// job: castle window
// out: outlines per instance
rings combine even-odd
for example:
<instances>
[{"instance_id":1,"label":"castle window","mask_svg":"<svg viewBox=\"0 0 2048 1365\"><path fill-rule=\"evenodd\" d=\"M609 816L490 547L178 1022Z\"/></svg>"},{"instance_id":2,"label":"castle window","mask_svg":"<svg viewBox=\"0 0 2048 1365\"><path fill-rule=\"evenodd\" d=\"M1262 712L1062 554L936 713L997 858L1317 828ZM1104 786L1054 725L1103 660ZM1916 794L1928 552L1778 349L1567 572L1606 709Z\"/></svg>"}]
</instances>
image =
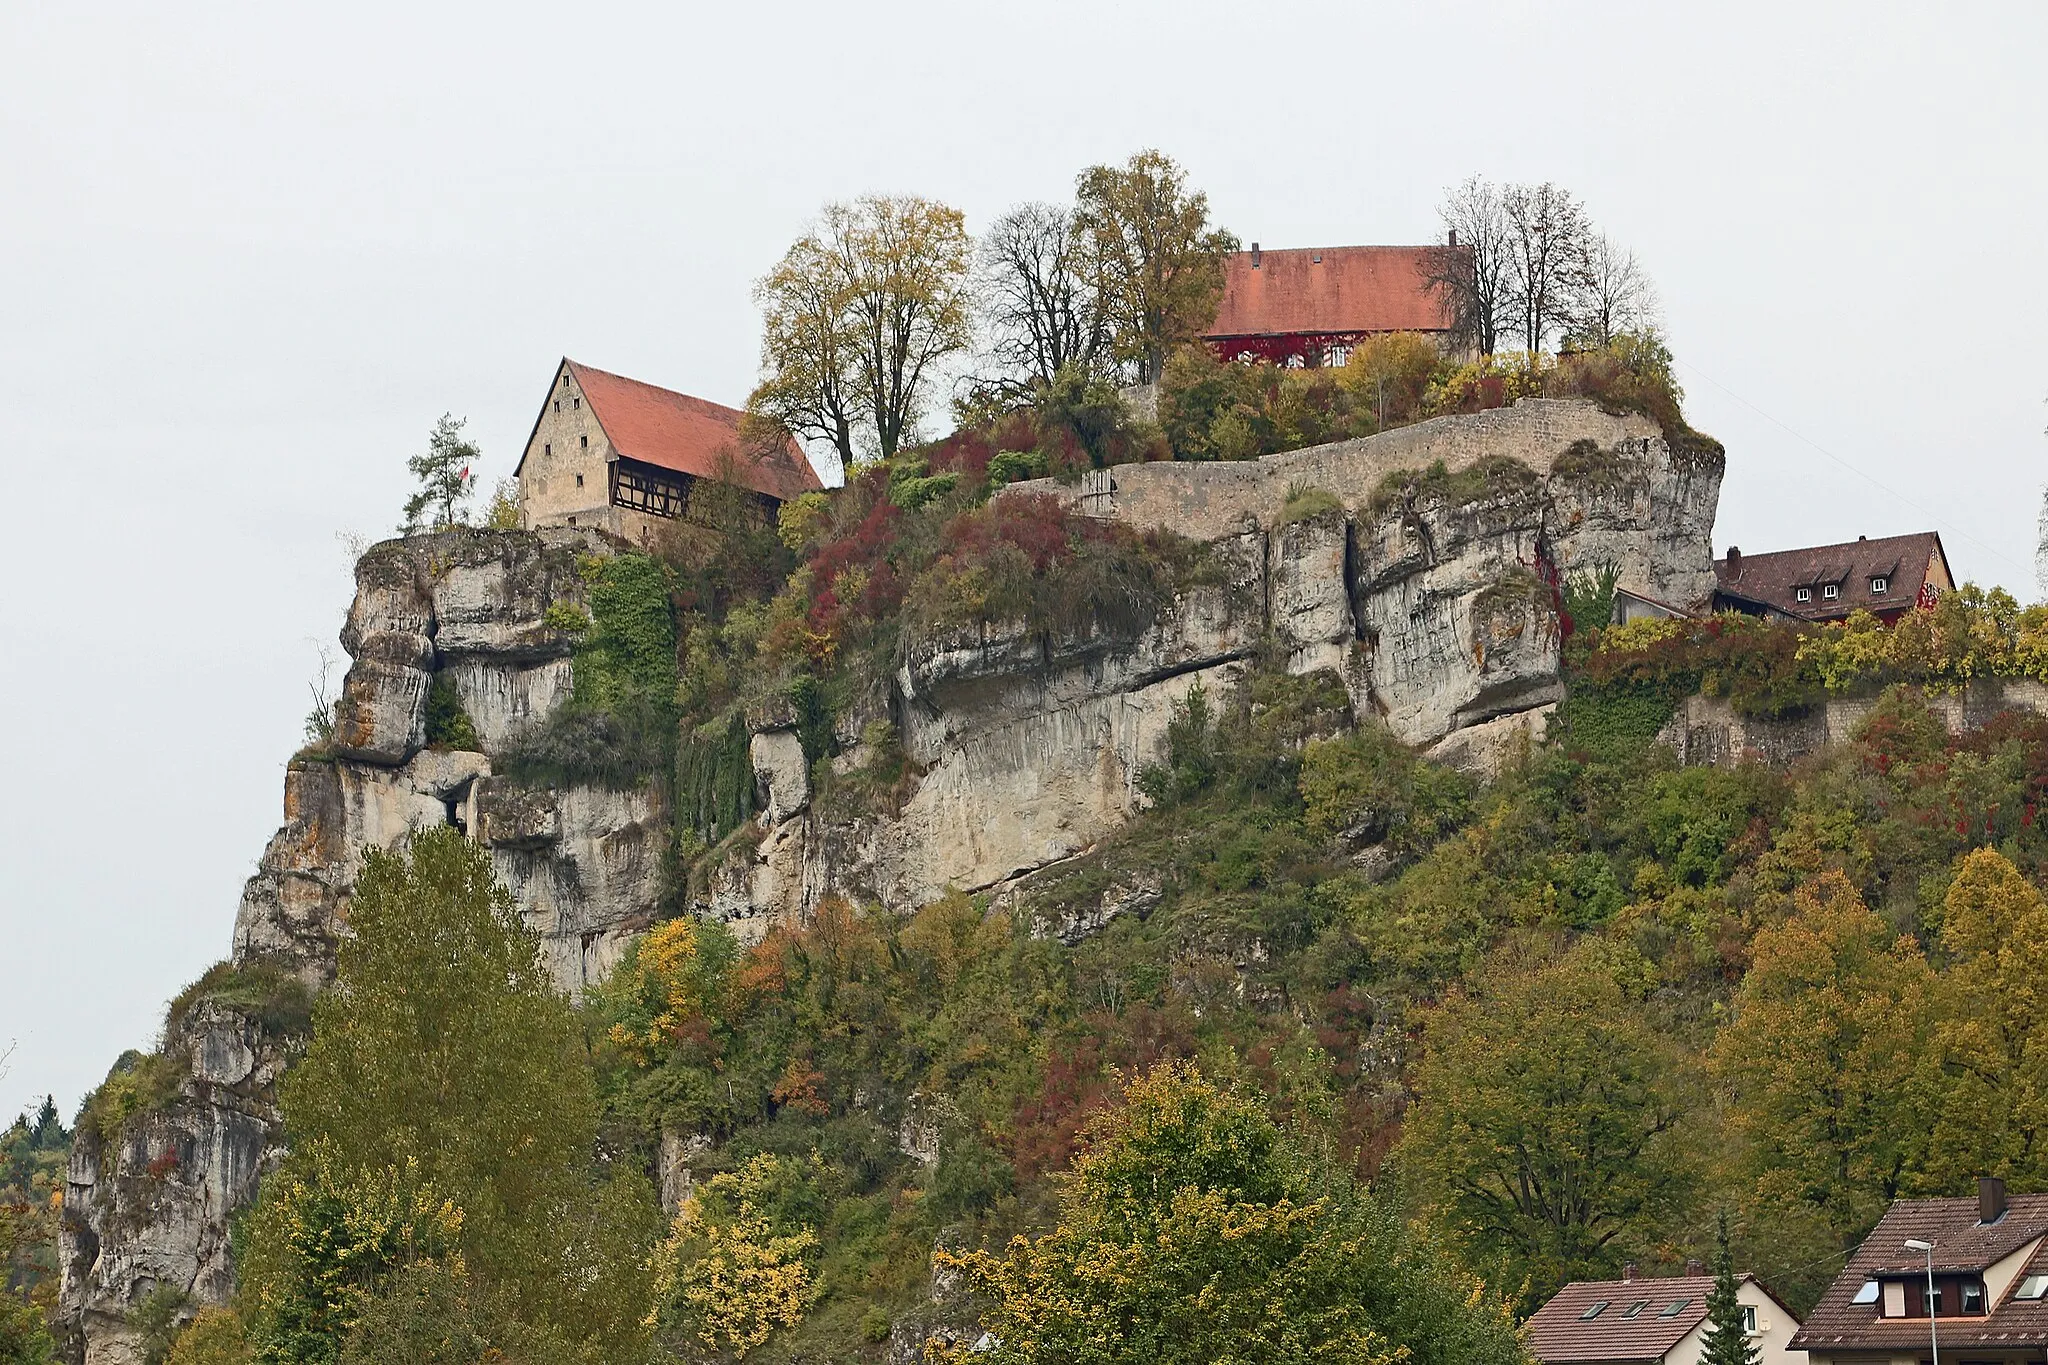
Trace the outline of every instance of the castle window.
<instances>
[{"instance_id":1,"label":"castle window","mask_svg":"<svg viewBox=\"0 0 2048 1365\"><path fill-rule=\"evenodd\" d=\"M1839 585L1835 584L1826 584L1823 589L1823 595L1824 599L1832 600L1838 598L1839 594Z\"/></svg>"},{"instance_id":2,"label":"castle window","mask_svg":"<svg viewBox=\"0 0 2048 1365\"><path fill-rule=\"evenodd\" d=\"M588 449L588 439L587 434L579 437L581 448Z\"/></svg>"},{"instance_id":3,"label":"castle window","mask_svg":"<svg viewBox=\"0 0 2048 1365\"><path fill-rule=\"evenodd\" d=\"M553 404L554 411L558 414L561 410L558 398Z\"/></svg>"},{"instance_id":4,"label":"castle window","mask_svg":"<svg viewBox=\"0 0 2048 1365\"><path fill-rule=\"evenodd\" d=\"M575 483L578 488L584 487L584 475L578 472L575 476Z\"/></svg>"},{"instance_id":5,"label":"castle window","mask_svg":"<svg viewBox=\"0 0 2048 1365\"><path fill-rule=\"evenodd\" d=\"M572 396L572 407L580 410L580 396Z\"/></svg>"},{"instance_id":6,"label":"castle window","mask_svg":"<svg viewBox=\"0 0 2048 1365\"><path fill-rule=\"evenodd\" d=\"M544 456L551 456L551 443L544 443L544 447L543 450Z\"/></svg>"},{"instance_id":7,"label":"castle window","mask_svg":"<svg viewBox=\"0 0 2048 1365\"><path fill-rule=\"evenodd\" d=\"M561 378L561 387L566 391L569 386L569 377L565 371Z\"/></svg>"},{"instance_id":8,"label":"castle window","mask_svg":"<svg viewBox=\"0 0 2048 1365\"><path fill-rule=\"evenodd\" d=\"M1871 578L1870 592L1874 595L1884 595L1888 590L1888 582L1887 578L1880 576Z\"/></svg>"},{"instance_id":9,"label":"castle window","mask_svg":"<svg viewBox=\"0 0 2048 1365\"><path fill-rule=\"evenodd\" d=\"M1800 602L1806 602L1811 600L1811 592L1809 588L1801 587L1796 590L1796 600Z\"/></svg>"}]
</instances>

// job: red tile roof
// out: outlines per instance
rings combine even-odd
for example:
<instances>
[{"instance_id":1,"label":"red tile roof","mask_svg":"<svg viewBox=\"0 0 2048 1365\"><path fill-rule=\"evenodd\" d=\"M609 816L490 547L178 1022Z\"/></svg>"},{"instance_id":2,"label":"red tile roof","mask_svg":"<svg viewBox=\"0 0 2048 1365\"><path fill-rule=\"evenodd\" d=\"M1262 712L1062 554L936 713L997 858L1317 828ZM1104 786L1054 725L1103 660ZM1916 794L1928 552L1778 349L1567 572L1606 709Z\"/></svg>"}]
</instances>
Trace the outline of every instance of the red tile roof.
<instances>
[{"instance_id":1,"label":"red tile roof","mask_svg":"<svg viewBox=\"0 0 2048 1365\"><path fill-rule=\"evenodd\" d=\"M1986 1316L1942 1315L1933 1322L1946 1355L1949 1346L2015 1347L2048 1345L2048 1299L2021 1301L2011 1296L2028 1274L2048 1274L2048 1194L2010 1195L2006 1212L1995 1224L1980 1224L1976 1197L1900 1201L1893 1204L1826 1291L1790 1344L1796 1349L1917 1352L1930 1338L1928 1318L1883 1318L1881 1301L1856 1305L1852 1299L1867 1279L1925 1276L1925 1256L1903 1248L1908 1238L1934 1243L1934 1273L1979 1272L2037 1239L2044 1241Z\"/></svg>"},{"instance_id":2,"label":"red tile roof","mask_svg":"<svg viewBox=\"0 0 2048 1365\"><path fill-rule=\"evenodd\" d=\"M1209 340L1274 335L1318 335L1402 331L1445 331L1453 325L1444 304L1427 286L1427 259L1435 248L1407 246L1357 246L1237 252L1226 258L1224 291L1217 319L1204 336Z\"/></svg>"},{"instance_id":3,"label":"red tile roof","mask_svg":"<svg viewBox=\"0 0 2048 1365\"><path fill-rule=\"evenodd\" d=\"M1689 1334L1707 1315L1707 1298L1715 1284L1711 1275L1600 1282L1576 1282L1563 1287L1526 1322L1526 1334L1533 1355L1545 1365L1582 1362L1654 1362ZM1589 1321L1582 1316L1593 1304L1605 1300L1609 1306ZM1647 1299L1647 1305L1634 1317L1625 1316L1631 1306ZM1661 1316L1672 1304L1683 1302L1686 1307L1670 1317Z\"/></svg>"},{"instance_id":4,"label":"red tile roof","mask_svg":"<svg viewBox=\"0 0 2048 1365\"><path fill-rule=\"evenodd\" d=\"M1946 572L1947 561L1937 532L1927 532L1760 554L1731 554L1713 564L1720 593L1765 605L1806 620L1838 620L1858 608L1893 613L1913 606L1928 576L1930 561L1938 557ZM1887 592L1878 596L1869 591L1872 578L1887 578ZM1839 597L1827 600L1823 591L1829 583L1838 586ZM1811 600L1798 602L1795 590L1808 587Z\"/></svg>"},{"instance_id":5,"label":"red tile roof","mask_svg":"<svg viewBox=\"0 0 2048 1365\"><path fill-rule=\"evenodd\" d=\"M572 375L609 442L620 456L699 477L720 478L727 457L741 461L739 430L742 411L566 360L561 363ZM732 469L741 485L781 500L824 486L813 467L793 440L780 450L758 455Z\"/></svg>"}]
</instances>

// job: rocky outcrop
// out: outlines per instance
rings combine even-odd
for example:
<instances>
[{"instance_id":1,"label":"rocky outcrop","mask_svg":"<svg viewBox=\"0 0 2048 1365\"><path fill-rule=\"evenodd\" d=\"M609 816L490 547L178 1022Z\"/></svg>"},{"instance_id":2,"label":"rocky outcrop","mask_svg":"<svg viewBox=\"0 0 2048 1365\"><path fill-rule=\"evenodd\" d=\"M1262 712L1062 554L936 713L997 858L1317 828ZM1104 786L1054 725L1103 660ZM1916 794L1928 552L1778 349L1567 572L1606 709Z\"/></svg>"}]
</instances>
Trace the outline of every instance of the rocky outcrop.
<instances>
[{"instance_id":1,"label":"rocky outcrop","mask_svg":"<svg viewBox=\"0 0 2048 1365\"><path fill-rule=\"evenodd\" d=\"M1457 764L1490 772L1530 743L1559 693L1558 584L1564 576L1610 564L1636 593L1685 607L1707 596L1719 463L1674 451L1653 422L1580 402L1526 401L1512 408L1239 464L1142 464L1093 472L1076 485L1026 484L1091 514L1203 541L1205 561L1149 624L1120 631L1102 622L1058 637L1009 622L913 640L897 672L841 714L830 780L809 760L791 714L761 714L748 727L759 817L730 839L694 905L751 936L836 894L907 911L955 888L1005 893L1094 845L1144 805L1139 775L1162 756L1169 723L1198 688L1219 699L1254 664L1340 677L1355 715ZM461 530L382 543L363 556L343 638L351 656L330 752L297 758L285 774L285 820L246 887L233 935L236 960L281 962L313 985L328 979L366 848L391 848L423 825L451 823L483 843L566 991L600 981L664 902L668 819L653 792L522 784L491 759L571 696L574 621L585 601L578 557L602 545L567 527L534 533ZM285 1053L239 1013L197 1009L166 1045L185 1060L177 1097L106 1142L85 1133L74 1153L64 1236L64 1315L77 1354L111 1364L136 1358L124 1315L158 1284L210 1303L228 1294L227 1218L249 1198L278 1138L272 1086ZM1158 886L1118 885L1042 931L1076 943L1118 917L1149 914ZM428 699L453 687L483 752L429 747ZM1691 751L1736 752L1758 741L1705 717L1679 727ZM662 1188L671 1204L688 1192L687 1138L664 1143ZM885 746L901 781L863 785ZM931 1125L905 1122L904 1142L924 1154Z\"/></svg>"},{"instance_id":2,"label":"rocky outcrop","mask_svg":"<svg viewBox=\"0 0 2048 1365\"><path fill-rule=\"evenodd\" d=\"M62 1279L60 1311L70 1358L92 1365L137 1365L144 1357L128 1315L160 1286L187 1296L194 1305L227 1300L233 1288L227 1216L253 1198L260 1177L276 1158L275 1084L289 1053L288 1045L240 1010L203 1000L172 1028L162 1052L183 1074L174 1099L161 1108L130 1120L110 1143L92 1126L82 1124L71 1152L59 1244Z\"/></svg>"},{"instance_id":3,"label":"rocky outcrop","mask_svg":"<svg viewBox=\"0 0 2048 1365\"><path fill-rule=\"evenodd\" d=\"M1057 640L1005 625L915 641L886 705L918 781L897 809L843 811L798 783L787 725L762 727L752 749L764 817L712 879L699 908L753 934L834 894L908 910L953 889L993 889L1088 848L1141 807L1139 771L1159 756L1173 710L1198 686L1217 696L1257 657L1298 674L1328 669L1344 680L1356 716L1474 772L1493 773L1541 736L1543 720L1561 697L1559 587L1570 575L1612 566L1624 588L1679 606L1701 603L1712 590L1710 537L1721 472L1718 462L1675 450L1652 420L1575 400L1528 400L1511 409L1429 422L1384 435L1234 464L1142 464L1096 471L1072 486L1042 480L1015 488L1060 497L1086 514L1203 539L1212 569L1136 637Z\"/></svg>"}]
</instances>

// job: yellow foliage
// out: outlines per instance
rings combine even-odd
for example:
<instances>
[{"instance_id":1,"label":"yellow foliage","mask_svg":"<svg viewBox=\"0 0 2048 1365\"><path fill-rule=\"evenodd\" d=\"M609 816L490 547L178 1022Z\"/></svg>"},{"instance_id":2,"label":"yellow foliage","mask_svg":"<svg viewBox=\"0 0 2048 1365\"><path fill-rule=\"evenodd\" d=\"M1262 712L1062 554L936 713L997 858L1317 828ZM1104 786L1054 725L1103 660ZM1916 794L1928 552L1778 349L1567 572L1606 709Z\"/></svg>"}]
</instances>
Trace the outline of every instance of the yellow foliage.
<instances>
[{"instance_id":1,"label":"yellow foliage","mask_svg":"<svg viewBox=\"0 0 2048 1365\"><path fill-rule=\"evenodd\" d=\"M649 1003L653 1018L643 1028L616 1022L609 1031L609 1039L640 1066L650 1065L658 1051L682 1033L690 1022L702 1017L707 1002L702 997L701 978L698 970L701 954L695 922L683 917L658 925L639 942L629 978L618 984L628 993Z\"/></svg>"},{"instance_id":2,"label":"yellow foliage","mask_svg":"<svg viewBox=\"0 0 2048 1365\"><path fill-rule=\"evenodd\" d=\"M785 1161L765 1152L752 1158L741 1170L714 1175L687 1200L655 1257L656 1303L679 1311L695 1325L699 1340L713 1349L730 1348L736 1359L766 1341L776 1328L798 1324L817 1296L808 1259L819 1243L809 1227L779 1234L762 1207L785 1176Z\"/></svg>"},{"instance_id":3,"label":"yellow foliage","mask_svg":"<svg viewBox=\"0 0 2048 1365\"><path fill-rule=\"evenodd\" d=\"M192 1322L178 1336L167 1358L167 1365L246 1365L253 1360L243 1324L236 1313L225 1307L208 1307L201 1310Z\"/></svg>"}]
</instances>

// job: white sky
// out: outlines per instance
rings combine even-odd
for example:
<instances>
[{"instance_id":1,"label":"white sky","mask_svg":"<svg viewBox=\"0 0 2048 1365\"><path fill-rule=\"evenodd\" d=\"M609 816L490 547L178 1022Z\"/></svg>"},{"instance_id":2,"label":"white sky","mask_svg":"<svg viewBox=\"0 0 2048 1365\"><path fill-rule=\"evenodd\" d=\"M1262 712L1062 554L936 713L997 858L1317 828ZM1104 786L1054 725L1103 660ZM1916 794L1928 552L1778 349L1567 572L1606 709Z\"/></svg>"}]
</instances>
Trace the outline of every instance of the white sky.
<instances>
[{"instance_id":1,"label":"white sky","mask_svg":"<svg viewBox=\"0 0 2048 1365\"><path fill-rule=\"evenodd\" d=\"M1959 574L2032 596L2031 555L2047 424L2048 4L1607 5L903 4L390 5L18 4L0 6L0 397L7 413L0 658L0 1047L20 1043L0 1090L0 1123L48 1089L68 1114L124 1047L149 1044L168 996L226 952L240 886L279 820L282 764L297 743L318 641L333 646L351 588L338 532L386 534L405 491L404 461L444 409L469 417L491 481L509 472L558 355L734 404L751 388L758 336L750 286L824 201L877 189L954 202L977 230L1014 201L1066 197L1079 168L1155 144L1184 161L1223 225L1268 246L1426 241L1442 188L1473 173L1567 185L1658 279L1694 422L1730 451L1716 544L1765 549L1936 527Z\"/></svg>"}]
</instances>

